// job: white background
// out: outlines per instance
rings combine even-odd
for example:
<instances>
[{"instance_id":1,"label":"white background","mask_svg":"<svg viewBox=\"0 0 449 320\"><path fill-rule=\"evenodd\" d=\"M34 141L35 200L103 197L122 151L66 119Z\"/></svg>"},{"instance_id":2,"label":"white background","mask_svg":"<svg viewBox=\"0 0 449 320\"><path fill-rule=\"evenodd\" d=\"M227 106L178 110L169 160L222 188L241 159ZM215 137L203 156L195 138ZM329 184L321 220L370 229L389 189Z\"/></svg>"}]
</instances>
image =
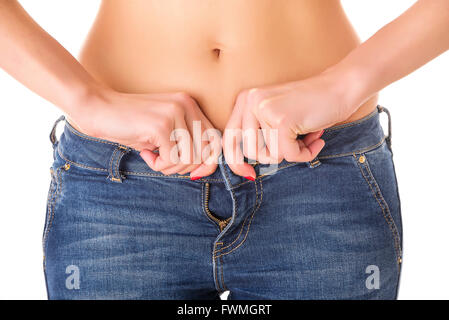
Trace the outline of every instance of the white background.
<instances>
[{"instance_id":1,"label":"white background","mask_svg":"<svg viewBox=\"0 0 449 320\"><path fill-rule=\"evenodd\" d=\"M393 148L401 198L404 229L404 261L399 299L449 299L449 278L447 274L449 267L448 245L449 241L449 196L446 184L449 178L446 162L449 155L447 121L449 114L449 101L447 95L449 84L449 53L446 53L411 75L385 89L380 96L380 103L391 110L393 123ZM52 162L51 147L48 137L53 122L61 113L58 109L34 94L0 70L1 155L0 160L0 299L45 299L46 295L42 264L41 239L45 216L46 198L50 180L49 168ZM100 0L22 0L21 2L32 16L51 34L76 56L95 16ZM343 0L345 9L362 39L366 39L413 4L414 0Z\"/></svg>"}]
</instances>

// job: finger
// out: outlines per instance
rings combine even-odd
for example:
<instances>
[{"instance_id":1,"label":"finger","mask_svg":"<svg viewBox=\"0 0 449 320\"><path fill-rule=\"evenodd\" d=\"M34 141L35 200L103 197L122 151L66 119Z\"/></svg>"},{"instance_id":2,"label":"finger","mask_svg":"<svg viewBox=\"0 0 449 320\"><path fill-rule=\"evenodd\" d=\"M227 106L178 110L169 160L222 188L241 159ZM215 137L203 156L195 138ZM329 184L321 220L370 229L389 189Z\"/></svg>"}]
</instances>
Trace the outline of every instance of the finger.
<instances>
[{"instance_id":1,"label":"finger","mask_svg":"<svg viewBox=\"0 0 449 320\"><path fill-rule=\"evenodd\" d=\"M260 125L262 129L262 133L266 146L264 151L265 157L264 158L260 157L259 162L267 164L274 164L279 163L283 160L279 153L279 133L277 129L271 128L268 124L263 121L259 121Z\"/></svg>"},{"instance_id":2,"label":"finger","mask_svg":"<svg viewBox=\"0 0 449 320\"><path fill-rule=\"evenodd\" d=\"M153 163L153 166L149 167L155 171L161 171L169 168L179 163L179 152L178 147L175 141L171 141L167 135L162 142L159 147L159 153Z\"/></svg>"},{"instance_id":3,"label":"finger","mask_svg":"<svg viewBox=\"0 0 449 320\"><path fill-rule=\"evenodd\" d=\"M184 166L192 164L194 159L194 147L192 139L192 134L190 129L192 125L189 120L186 124L186 122L184 118L180 119L175 119L175 129L171 135L171 139L176 141L179 152L179 165L184 165Z\"/></svg>"},{"instance_id":4,"label":"finger","mask_svg":"<svg viewBox=\"0 0 449 320\"><path fill-rule=\"evenodd\" d=\"M303 143L307 146L310 144L314 141L320 138L324 132L324 130L320 130L318 131L312 132L308 134L302 139Z\"/></svg>"},{"instance_id":5,"label":"finger","mask_svg":"<svg viewBox=\"0 0 449 320\"><path fill-rule=\"evenodd\" d=\"M158 156L157 154L152 151L147 149L143 149L139 154L142 158L147 164L150 168L153 168L154 164L155 161Z\"/></svg>"},{"instance_id":6,"label":"finger","mask_svg":"<svg viewBox=\"0 0 449 320\"><path fill-rule=\"evenodd\" d=\"M313 160L323 148L325 143L323 139L317 139L307 145L302 141L296 139L296 134L292 133L290 129L284 129L280 129L279 146L281 155L286 161L291 162L305 162Z\"/></svg>"},{"instance_id":7,"label":"finger","mask_svg":"<svg viewBox=\"0 0 449 320\"><path fill-rule=\"evenodd\" d=\"M215 172L217 168L218 164L218 158L221 153L222 149L222 141L220 133L217 129L213 129L211 125L206 123L206 126L210 126L203 133L202 139L206 141L207 145L203 149L201 154L202 164L196 169L190 173L191 180L196 180L202 177L208 176Z\"/></svg>"},{"instance_id":8,"label":"finger","mask_svg":"<svg viewBox=\"0 0 449 320\"><path fill-rule=\"evenodd\" d=\"M260 125L256 117L250 112L244 112L242 116L242 132L243 136L242 140L243 146L243 154L249 159L259 161L259 157L264 152L262 152L265 148L265 144L263 135L260 129Z\"/></svg>"},{"instance_id":9,"label":"finger","mask_svg":"<svg viewBox=\"0 0 449 320\"><path fill-rule=\"evenodd\" d=\"M186 122L183 117L175 118L175 129L171 132L170 137L170 141L176 141L176 145L177 149L172 149L171 155L173 166L167 167L160 171L166 175L178 173L186 171L190 167L191 171L192 170L197 167L193 166L193 147L192 136L187 123ZM176 163L177 159L179 161Z\"/></svg>"},{"instance_id":10,"label":"finger","mask_svg":"<svg viewBox=\"0 0 449 320\"><path fill-rule=\"evenodd\" d=\"M242 136L242 110L243 110L247 93L244 94L240 94L237 99L236 104L226 127L223 137L223 146L224 156L228 165L235 174L246 178L252 180L256 178L254 167L244 162L244 156L241 148Z\"/></svg>"},{"instance_id":11,"label":"finger","mask_svg":"<svg viewBox=\"0 0 449 320\"><path fill-rule=\"evenodd\" d=\"M197 169L193 170L190 174L191 179L194 180L211 175L212 174L215 172L218 166L217 164L210 164L202 163Z\"/></svg>"}]
</instances>

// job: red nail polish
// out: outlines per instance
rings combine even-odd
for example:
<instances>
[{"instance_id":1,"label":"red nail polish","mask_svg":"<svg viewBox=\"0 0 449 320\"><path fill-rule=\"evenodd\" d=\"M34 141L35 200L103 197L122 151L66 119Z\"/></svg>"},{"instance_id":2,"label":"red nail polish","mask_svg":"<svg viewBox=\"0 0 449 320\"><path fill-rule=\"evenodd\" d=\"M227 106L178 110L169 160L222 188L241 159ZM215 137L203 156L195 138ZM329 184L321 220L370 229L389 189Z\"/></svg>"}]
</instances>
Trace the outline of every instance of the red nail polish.
<instances>
[{"instance_id":1,"label":"red nail polish","mask_svg":"<svg viewBox=\"0 0 449 320\"><path fill-rule=\"evenodd\" d=\"M245 178L251 181L255 181L255 178L251 176L245 176Z\"/></svg>"},{"instance_id":2,"label":"red nail polish","mask_svg":"<svg viewBox=\"0 0 449 320\"><path fill-rule=\"evenodd\" d=\"M195 177L191 177L192 182L193 181L198 180L202 178L201 176L193 176Z\"/></svg>"},{"instance_id":3,"label":"red nail polish","mask_svg":"<svg viewBox=\"0 0 449 320\"><path fill-rule=\"evenodd\" d=\"M324 130L322 130L318 138L322 138L320 137L324 134Z\"/></svg>"}]
</instances>

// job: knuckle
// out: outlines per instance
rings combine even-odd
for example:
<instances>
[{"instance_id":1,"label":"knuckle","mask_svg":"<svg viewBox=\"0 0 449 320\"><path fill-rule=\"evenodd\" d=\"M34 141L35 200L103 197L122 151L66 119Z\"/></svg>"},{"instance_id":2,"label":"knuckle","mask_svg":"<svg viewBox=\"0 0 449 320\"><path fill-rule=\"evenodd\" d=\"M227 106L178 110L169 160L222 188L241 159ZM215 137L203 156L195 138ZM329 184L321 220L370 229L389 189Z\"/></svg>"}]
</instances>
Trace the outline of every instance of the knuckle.
<instances>
[{"instance_id":1,"label":"knuckle","mask_svg":"<svg viewBox=\"0 0 449 320\"><path fill-rule=\"evenodd\" d=\"M183 116L184 114L184 109L182 103L181 103L177 101L173 101L169 103L168 104L167 108L169 113L176 117Z\"/></svg>"},{"instance_id":2,"label":"knuckle","mask_svg":"<svg viewBox=\"0 0 449 320\"><path fill-rule=\"evenodd\" d=\"M258 114L264 117L270 117L274 114L271 101L269 99L263 98L265 99L260 99L254 106L256 110L257 113L255 114Z\"/></svg>"},{"instance_id":3,"label":"knuckle","mask_svg":"<svg viewBox=\"0 0 449 320\"><path fill-rule=\"evenodd\" d=\"M156 132L160 134L161 135L166 135L170 133L171 133L173 126L173 119L169 117L164 117L155 123L156 128Z\"/></svg>"},{"instance_id":4,"label":"knuckle","mask_svg":"<svg viewBox=\"0 0 449 320\"><path fill-rule=\"evenodd\" d=\"M187 101L191 99L190 95L187 93L183 91L181 91L176 93L175 92L175 97L181 101Z\"/></svg>"},{"instance_id":5,"label":"knuckle","mask_svg":"<svg viewBox=\"0 0 449 320\"><path fill-rule=\"evenodd\" d=\"M250 89L247 91L247 95L248 99L249 99L255 102L260 100L263 99L263 90L259 88L252 88L254 89Z\"/></svg>"},{"instance_id":6,"label":"knuckle","mask_svg":"<svg viewBox=\"0 0 449 320\"><path fill-rule=\"evenodd\" d=\"M287 119L287 115L285 114L277 113L272 116L273 119L272 124L278 127L282 126L286 123Z\"/></svg>"},{"instance_id":7,"label":"knuckle","mask_svg":"<svg viewBox=\"0 0 449 320\"><path fill-rule=\"evenodd\" d=\"M191 109L197 106L197 104L195 100L192 96L185 92L180 92L176 94L177 100L180 101L181 105L185 108Z\"/></svg>"}]
</instances>

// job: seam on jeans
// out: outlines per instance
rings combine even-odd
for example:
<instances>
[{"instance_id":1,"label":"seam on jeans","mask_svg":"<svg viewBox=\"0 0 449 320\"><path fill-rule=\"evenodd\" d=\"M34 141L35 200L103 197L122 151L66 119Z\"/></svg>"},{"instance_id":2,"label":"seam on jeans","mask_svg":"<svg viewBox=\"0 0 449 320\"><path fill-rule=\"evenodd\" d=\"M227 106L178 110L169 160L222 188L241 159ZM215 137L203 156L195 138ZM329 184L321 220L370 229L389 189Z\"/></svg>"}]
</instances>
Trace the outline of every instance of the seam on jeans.
<instances>
[{"instance_id":1,"label":"seam on jeans","mask_svg":"<svg viewBox=\"0 0 449 320\"><path fill-rule=\"evenodd\" d=\"M337 154L322 156L317 156L318 160L335 158L339 157L350 156L350 155L362 153L370 151L382 145L385 141L385 135L379 142L375 144L356 151L349 152ZM290 163L277 168L267 173L257 176L256 180L257 179L260 179L270 175L280 170L285 168L294 166L300 164L305 163L307 162L293 162L295 163ZM252 182L250 181L245 181L243 182L233 186L232 188L236 188L240 186Z\"/></svg>"},{"instance_id":2,"label":"seam on jeans","mask_svg":"<svg viewBox=\"0 0 449 320\"><path fill-rule=\"evenodd\" d=\"M129 175L140 176L152 176L156 177L175 178L190 179L190 176L186 175L174 176L169 176L161 174L145 172L140 172L124 171L120 171L121 173ZM223 182L223 180L222 179L208 178L202 178L195 182Z\"/></svg>"},{"instance_id":3,"label":"seam on jeans","mask_svg":"<svg viewBox=\"0 0 449 320\"><path fill-rule=\"evenodd\" d=\"M44 271L45 269L45 254L46 234L47 232L50 219L51 212L51 208L55 194L56 188L56 178L55 173L53 169L51 169L51 183L47 201L46 219L42 241L43 254L44 254L43 258L44 264Z\"/></svg>"},{"instance_id":4,"label":"seam on jeans","mask_svg":"<svg viewBox=\"0 0 449 320\"><path fill-rule=\"evenodd\" d=\"M113 171L114 170L112 166L113 161L115 157L115 155L118 149L116 148L115 148L109 162L108 170L108 174L109 174L111 179L115 178Z\"/></svg>"},{"instance_id":5,"label":"seam on jeans","mask_svg":"<svg viewBox=\"0 0 449 320\"><path fill-rule=\"evenodd\" d=\"M207 218L217 229L220 233L219 227L216 222L213 221L208 215L206 209L205 189L205 183L202 183L201 190L201 205L203 214L207 217Z\"/></svg>"},{"instance_id":6,"label":"seam on jeans","mask_svg":"<svg viewBox=\"0 0 449 320\"><path fill-rule=\"evenodd\" d=\"M120 153L117 158L116 163L114 170L115 170L114 175L115 177L115 175L120 178L122 178L120 173L119 166L122 159L126 152L126 151L123 150L122 146L118 146L118 149L120 149Z\"/></svg>"},{"instance_id":7,"label":"seam on jeans","mask_svg":"<svg viewBox=\"0 0 449 320\"><path fill-rule=\"evenodd\" d=\"M319 156L318 155L318 159L326 159L340 157L347 156L355 154L358 154L370 151L378 147L384 143L385 141L385 135L379 142L375 144L365 148L358 150L350 152L343 153L331 155Z\"/></svg>"},{"instance_id":8,"label":"seam on jeans","mask_svg":"<svg viewBox=\"0 0 449 320\"><path fill-rule=\"evenodd\" d=\"M256 177L256 180L264 177L271 174L271 173L276 172L282 169L300 164L304 163L306 162L297 162L293 163L289 163L267 173L260 175ZM232 189L234 189L248 183L250 183L253 181L245 181L238 184L232 186Z\"/></svg>"},{"instance_id":9,"label":"seam on jeans","mask_svg":"<svg viewBox=\"0 0 449 320\"><path fill-rule=\"evenodd\" d=\"M158 177L171 178L186 179L190 179L190 176L186 175L172 176L168 176L161 174L146 172L142 172L122 171L118 171L121 173L129 175L140 176ZM69 159L62 154L58 147L58 153L61 158L67 162L68 162L73 165L86 169L99 171L104 172L108 172L108 169L89 166L79 163ZM200 180L206 182L223 182L223 180L221 179L209 178L204 178Z\"/></svg>"},{"instance_id":10,"label":"seam on jeans","mask_svg":"<svg viewBox=\"0 0 449 320\"><path fill-rule=\"evenodd\" d=\"M316 157L320 160L324 159L328 159L346 156L367 152L372 150L378 147L384 143L386 137L384 136L381 141L375 144L365 148L356 151L337 154L332 155L320 156ZM174 178L183 179L190 179L190 176L186 175L174 176L168 176L161 174L146 172L120 171L118 172L128 175L142 176L155 177ZM61 158L70 163L74 165L82 168L104 172L108 172L108 169L100 168L89 166L70 160L64 156L57 147L57 151ZM296 162L287 164L262 175L260 175L255 179L260 179L270 175L275 172L282 169L300 164L306 162ZM223 179L207 178L202 178L201 181L208 182L223 182ZM231 190L251 182L252 181L245 181L231 187Z\"/></svg>"},{"instance_id":11,"label":"seam on jeans","mask_svg":"<svg viewBox=\"0 0 449 320\"><path fill-rule=\"evenodd\" d=\"M217 257L213 256L213 258L215 266L214 276L215 284L217 290L220 294L224 292L220 286L218 278L218 270L217 261Z\"/></svg>"},{"instance_id":12,"label":"seam on jeans","mask_svg":"<svg viewBox=\"0 0 449 320\"><path fill-rule=\"evenodd\" d=\"M223 291L224 291L228 290L227 287L224 282L223 265L223 259L221 255L220 257L220 264L221 276L221 280Z\"/></svg>"},{"instance_id":13,"label":"seam on jeans","mask_svg":"<svg viewBox=\"0 0 449 320\"><path fill-rule=\"evenodd\" d=\"M126 177L123 177L119 169L120 163L125 155L131 150L126 147L119 144L118 149L120 149L120 153L117 158L116 163L115 170L115 174L120 178L124 179Z\"/></svg>"},{"instance_id":14,"label":"seam on jeans","mask_svg":"<svg viewBox=\"0 0 449 320\"><path fill-rule=\"evenodd\" d=\"M397 264L400 264L401 259L402 255L402 251L400 245L398 230L390 211L389 207L385 200L375 179L369 167L367 157L364 153L365 161L362 165L358 160L354 153L354 157L358 165L363 176L370 188L374 197L379 205L382 211L383 216L388 225L393 237L394 246L397 260ZM364 173L363 166L366 170L367 174ZM370 179L372 182L371 184Z\"/></svg>"},{"instance_id":15,"label":"seam on jeans","mask_svg":"<svg viewBox=\"0 0 449 320\"><path fill-rule=\"evenodd\" d=\"M255 183L256 197L256 202L252 212L251 215L245 235L243 239L238 245L227 252L219 254L218 257L220 257L228 254L232 252L241 246L246 240L250 230L251 224L255 215L255 214L260 207L263 199L263 186L262 181L260 178L258 181L260 184L260 197L257 191L257 180ZM243 222L242 231L244 225L246 221L246 218L244 224Z\"/></svg>"},{"instance_id":16,"label":"seam on jeans","mask_svg":"<svg viewBox=\"0 0 449 320\"><path fill-rule=\"evenodd\" d=\"M108 170L103 168L98 168L85 165L79 163L74 161L70 160L63 155L58 148L57 151L60 157L64 160L76 166L78 166L87 169L100 171L104 172L108 172Z\"/></svg>"},{"instance_id":17,"label":"seam on jeans","mask_svg":"<svg viewBox=\"0 0 449 320\"><path fill-rule=\"evenodd\" d=\"M44 271L45 269L45 261L47 249L48 241L48 236L51 229L55 213L54 212L55 205L61 191L62 187L62 179L61 175L62 169L65 166L62 166L56 169L56 188L51 206L50 205L50 210L49 215L50 219L44 235L43 243L44 253Z\"/></svg>"},{"instance_id":18,"label":"seam on jeans","mask_svg":"<svg viewBox=\"0 0 449 320\"><path fill-rule=\"evenodd\" d=\"M242 224L242 226L238 235L236 239L235 239L228 245L217 250L216 251L214 247L214 257L216 253L221 251L233 245L240 237L243 231L245 223L248 218L249 217L246 217ZM234 210L234 221L235 219L236 214L237 216L238 207L236 195L232 187L230 190L232 194L234 205L233 212ZM225 169L223 171L225 175L227 180L230 181L229 175L228 174ZM230 224L234 223L233 222L232 220Z\"/></svg>"}]
</instances>

